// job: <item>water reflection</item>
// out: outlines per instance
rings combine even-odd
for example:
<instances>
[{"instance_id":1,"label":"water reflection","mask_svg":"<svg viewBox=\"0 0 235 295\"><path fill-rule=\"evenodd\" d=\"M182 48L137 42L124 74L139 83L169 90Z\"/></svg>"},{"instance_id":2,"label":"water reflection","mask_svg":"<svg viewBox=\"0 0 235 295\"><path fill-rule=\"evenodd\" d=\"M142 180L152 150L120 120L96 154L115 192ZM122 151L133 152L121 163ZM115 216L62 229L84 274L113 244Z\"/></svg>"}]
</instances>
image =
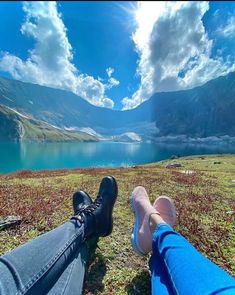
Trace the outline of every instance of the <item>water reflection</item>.
<instances>
[{"instance_id":1,"label":"water reflection","mask_svg":"<svg viewBox=\"0 0 235 295\"><path fill-rule=\"evenodd\" d=\"M235 153L235 146L222 146L186 144L144 143L124 143L106 142L84 143L21 143L5 142L0 144L0 172L5 173L22 169L47 169L85 167L89 167L100 166L104 167L111 166L126 166L147 163L169 158L173 155L179 155L179 156L200 154L223 153Z\"/></svg>"}]
</instances>

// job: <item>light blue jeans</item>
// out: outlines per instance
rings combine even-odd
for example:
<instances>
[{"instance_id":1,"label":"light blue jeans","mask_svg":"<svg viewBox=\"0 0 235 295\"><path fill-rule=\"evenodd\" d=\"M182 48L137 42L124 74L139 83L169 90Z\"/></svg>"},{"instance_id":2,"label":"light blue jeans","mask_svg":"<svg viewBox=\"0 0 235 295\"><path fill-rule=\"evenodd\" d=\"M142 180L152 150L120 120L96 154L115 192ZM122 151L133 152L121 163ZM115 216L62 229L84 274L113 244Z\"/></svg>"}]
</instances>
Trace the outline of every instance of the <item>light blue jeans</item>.
<instances>
[{"instance_id":1,"label":"light blue jeans","mask_svg":"<svg viewBox=\"0 0 235 295\"><path fill-rule=\"evenodd\" d=\"M85 271L85 266L87 258L87 249L84 240L84 225L74 220L68 222L57 228L47 233L42 235L31 241L0 257L0 294L3 295L41 294L70 295L82 293L83 283Z\"/></svg>"},{"instance_id":2,"label":"light blue jeans","mask_svg":"<svg viewBox=\"0 0 235 295\"><path fill-rule=\"evenodd\" d=\"M175 231L168 224L160 224L156 229L153 235L153 254L150 260L150 267L152 274L152 294L161 295L175 294L184 295L215 295L219 294L228 295L235 295L235 279L196 250L185 238Z\"/></svg>"},{"instance_id":3,"label":"light blue jeans","mask_svg":"<svg viewBox=\"0 0 235 295\"><path fill-rule=\"evenodd\" d=\"M27 243L0 257L0 295L44 294L54 294L58 295L62 294L73 295L82 293L83 283L87 258L87 249L84 242L84 226L73 220L68 222L57 228ZM235 280L220 268L199 253L189 242L167 225L163 224L158 226L153 236L153 254L150 261L150 266L152 273L152 293L160 295L170 294L195 295L235 294Z\"/></svg>"}]
</instances>

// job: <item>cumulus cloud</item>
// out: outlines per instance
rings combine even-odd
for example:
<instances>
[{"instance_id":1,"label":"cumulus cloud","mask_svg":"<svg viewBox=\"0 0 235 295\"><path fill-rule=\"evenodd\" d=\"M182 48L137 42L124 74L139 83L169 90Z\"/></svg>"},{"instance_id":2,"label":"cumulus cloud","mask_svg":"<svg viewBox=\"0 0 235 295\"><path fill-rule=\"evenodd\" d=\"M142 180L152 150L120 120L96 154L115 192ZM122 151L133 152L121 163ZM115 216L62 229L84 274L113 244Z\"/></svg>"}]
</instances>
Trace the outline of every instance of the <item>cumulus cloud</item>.
<instances>
[{"instance_id":1,"label":"cumulus cloud","mask_svg":"<svg viewBox=\"0 0 235 295\"><path fill-rule=\"evenodd\" d=\"M127 109L135 107L150 97L153 93L164 91L171 91L193 87L201 84L220 75L225 74L234 69L231 59L223 60L222 57L212 57L212 51L213 41L209 39L202 21L203 16L209 10L209 4L206 2L195 1L185 2L173 2L169 1L161 2L150 2L144 1L138 3L135 15L137 23L137 27L132 37L139 55L138 69L137 73L140 77L140 88L133 94L131 98L127 97L122 99L123 109Z\"/></svg>"},{"instance_id":2,"label":"cumulus cloud","mask_svg":"<svg viewBox=\"0 0 235 295\"><path fill-rule=\"evenodd\" d=\"M118 85L118 81L112 77L113 69L110 73L107 83L88 75L79 72L79 71L72 62L73 58L73 52L66 33L66 28L62 20L61 16L58 12L56 2L40 2L23 2L23 8L25 15L25 20L21 28L22 34L31 37L35 40L34 48L29 51L28 57L25 61L16 56L9 53L2 53L0 59L0 70L10 73L13 78L24 81L69 90L89 101L91 103L98 106L113 108L114 104L112 100L105 95L106 90Z\"/></svg>"}]
</instances>

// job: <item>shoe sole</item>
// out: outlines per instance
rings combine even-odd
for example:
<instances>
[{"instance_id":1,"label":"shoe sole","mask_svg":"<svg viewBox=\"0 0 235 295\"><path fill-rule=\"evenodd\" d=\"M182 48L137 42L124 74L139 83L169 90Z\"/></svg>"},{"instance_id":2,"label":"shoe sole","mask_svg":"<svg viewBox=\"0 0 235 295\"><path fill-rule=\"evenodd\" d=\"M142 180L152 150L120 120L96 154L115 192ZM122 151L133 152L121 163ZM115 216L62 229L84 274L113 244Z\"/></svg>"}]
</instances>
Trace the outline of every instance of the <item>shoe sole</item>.
<instances>
[{"instance_id":1,"label":"shoe sole","mask_svg":"<svg viewBox=\"0 0 235 295\"><path fill-rule=\"evenodd\" d=\"M134 195L132 193L131 196L130 201L131 205L134 215L134 224L132 230L131 239L131 243L134 250L137 254L141 256L145 256L146 254L141 251L139 245L138 240L137 236L138 238L139 225L139 221L137 211L135 205Z\"/></svg>"},{"instance_id":2,"label":"shoe sole","mask_svg":"<svg viewBox=\"0 0 235 295\"><path fill-rule=\"evenodd\" d=\"M112 178L112 180L114 184L116 193L116 197L114 198L113 203L112 209L110 213L110 226L107 231L104 235L101 236L104 237L105 237L111 234L113 229L113 217L112 217L114 205L116 201L118 194L118 188L117 183L114 177L110 176L108 177Z\"/></svg>"}]
</instances>

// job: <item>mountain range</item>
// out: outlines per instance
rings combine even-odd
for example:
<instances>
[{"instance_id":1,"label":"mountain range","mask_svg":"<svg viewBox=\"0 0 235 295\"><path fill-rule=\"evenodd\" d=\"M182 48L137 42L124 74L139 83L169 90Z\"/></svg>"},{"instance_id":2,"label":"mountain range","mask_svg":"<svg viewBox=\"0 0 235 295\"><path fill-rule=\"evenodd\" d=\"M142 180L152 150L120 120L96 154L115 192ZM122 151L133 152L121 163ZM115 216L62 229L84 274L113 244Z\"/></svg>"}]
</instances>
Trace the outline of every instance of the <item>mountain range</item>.
<instances>
[{"instance_id":1,"label":"mountain range","mask_svg":"<svg viewBox=\"0 0 235 295\"><path fill-rule=\"evenodd\" d=\"M229 74L210 81L201 86L186 90L170 92L157 93L134 109L125 111L120 111L97 107L71 92L4 78L0 76L0 140L63 140L106 140L127 141L156 140L160 138L176 137L183 136L187 138L202 138L226 136L235 137L235 71Z\"/></svg>"}]
</instances>

